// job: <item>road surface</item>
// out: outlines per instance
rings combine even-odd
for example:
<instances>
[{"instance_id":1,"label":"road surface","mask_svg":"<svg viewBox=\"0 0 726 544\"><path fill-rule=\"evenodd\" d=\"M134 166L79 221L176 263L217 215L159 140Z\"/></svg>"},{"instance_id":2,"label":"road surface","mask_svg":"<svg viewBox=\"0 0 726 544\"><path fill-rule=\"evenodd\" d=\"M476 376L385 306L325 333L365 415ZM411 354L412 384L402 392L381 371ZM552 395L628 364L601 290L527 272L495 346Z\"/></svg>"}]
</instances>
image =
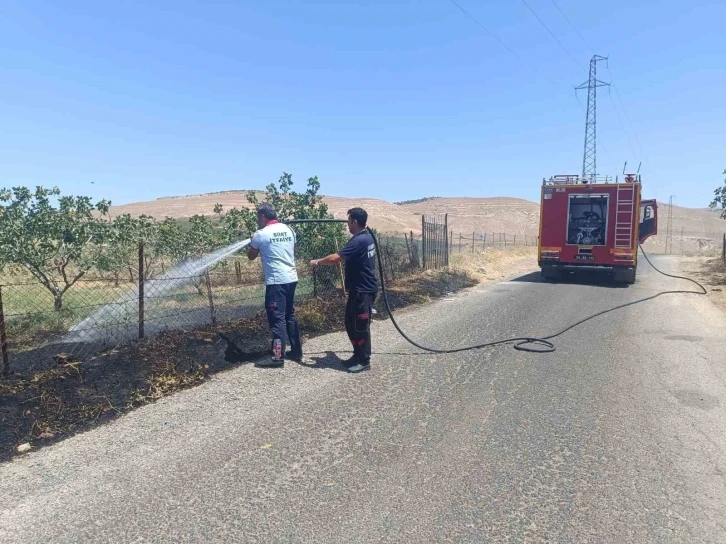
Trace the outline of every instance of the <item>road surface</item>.
<instances>
[{"instance_id":1,"label":"road surface","mask_svg":"<svg viewBox=\"0 0 726 544\"><path fill-rule=\"evenodd\" d=\"M400 339L387 321L374 324L374 370L357 376L342 372L331 352L349 348L342 333L316 339L306 346L319 361L318 369L289 364L284 370L263 370L247 365L222 374L203 385L142 408L110 424L0 466L0 541L4 543L119 542L382 542L726 542L726 331L724 315L703 296L667 296L588 322L557 339L557 352L545 356L518 352L507 346L444 356L423 355ZM422 342L447 347L520 333L545 335L597 310L670 288L688 288L688 284L658 276L643 266L638 282L632 287L542 283L533 276L471 290L399 315L402 325ZM675 264L664 256L655 262L670 270Z\"/></svg>"}]
</instances>

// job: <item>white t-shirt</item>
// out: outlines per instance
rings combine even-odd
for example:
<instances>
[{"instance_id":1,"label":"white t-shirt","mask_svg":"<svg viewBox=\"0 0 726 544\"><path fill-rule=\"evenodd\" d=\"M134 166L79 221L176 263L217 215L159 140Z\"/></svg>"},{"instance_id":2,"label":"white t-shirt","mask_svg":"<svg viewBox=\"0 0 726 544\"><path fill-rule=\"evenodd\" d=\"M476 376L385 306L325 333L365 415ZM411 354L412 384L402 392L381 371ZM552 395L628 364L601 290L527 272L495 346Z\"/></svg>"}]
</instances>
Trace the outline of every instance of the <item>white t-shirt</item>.
<instances>
[{"instance_id":1,"label":"white t-shirt","mask_svg":"<svg viewBox=\"0 0 726 544\"><path fill-rule=\"evenodd\" d=\"M295 233L286 225L273 221L263 228L257 231L253 236L250 246L260 252L266 285L275 285L291 283L298 281L294 255Z\"/></svg>"}]
</instances>

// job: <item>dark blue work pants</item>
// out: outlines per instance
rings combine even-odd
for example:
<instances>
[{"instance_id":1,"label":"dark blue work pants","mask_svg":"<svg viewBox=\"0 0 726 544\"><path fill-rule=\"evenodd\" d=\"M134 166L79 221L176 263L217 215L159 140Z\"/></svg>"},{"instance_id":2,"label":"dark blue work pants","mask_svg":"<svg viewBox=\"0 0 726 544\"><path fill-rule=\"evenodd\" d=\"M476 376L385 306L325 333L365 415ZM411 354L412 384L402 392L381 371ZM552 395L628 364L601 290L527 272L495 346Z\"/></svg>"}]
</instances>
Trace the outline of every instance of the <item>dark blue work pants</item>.
<instances>
[{"instance_id":1,"label":"dark blue work pants","mask_svg":"<svg viewBox=\"0 0 726 544\"><path fill-rule=\"evenodd\" d=\"M349 291L346 307L345 320L346 331L353 347L354 353L354 359L361 364L369 364L371 356L371 339L370 328L372 309L376 297L376 293L372 293Z\"/></svg>"},{"instance_id":2,"label":"dark blue work pants","mask_svg":"<svg viewBox=\"0 0 726 544\"><path fill-rule=\"evenodd\" d=\"M279 339L282 345L282 358L285 358L286 343L290 345L290 357L294 359L302 358L302 347L298 322L294 310L294 299L297 282L266 286L265 303L268 323L272 333L273 341Z\"/></svg>"}]
</instances>

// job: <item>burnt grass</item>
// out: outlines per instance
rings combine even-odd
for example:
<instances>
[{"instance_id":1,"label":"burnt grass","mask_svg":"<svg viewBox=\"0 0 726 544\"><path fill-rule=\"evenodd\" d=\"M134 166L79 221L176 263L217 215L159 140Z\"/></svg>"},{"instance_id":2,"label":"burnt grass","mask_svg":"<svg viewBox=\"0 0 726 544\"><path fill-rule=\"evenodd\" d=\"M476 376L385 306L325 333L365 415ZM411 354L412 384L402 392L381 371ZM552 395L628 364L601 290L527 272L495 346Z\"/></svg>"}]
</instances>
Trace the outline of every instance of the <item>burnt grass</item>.
<instances>
[{"instance_id":1,"label":"burnt grass","mask_svg":"<svg viewBox=\"0 0 726 544\"><path fill-rule=\"evenodd\" d=\"M261 310L257 315L209 327L186 331L180 330L163 333L143 340L132 342L81 360L40 353L30 368L13 370L0 379L0 462L8 461L18 454L18 446L29 443L33 451L110 421L132 410L178 391L203 383L213 374L251 362L270 352L270 336L264 314ZM389 301L394 309L425 302L477 284L466 272L442 270L423 273L394 282L389 288ZM325 297L304 299L295 305L304 341L316 336L343 330L344 297L338 292ZM377 320L388 318L381 296L376 300Z\"/></svg>"}]
</instances>

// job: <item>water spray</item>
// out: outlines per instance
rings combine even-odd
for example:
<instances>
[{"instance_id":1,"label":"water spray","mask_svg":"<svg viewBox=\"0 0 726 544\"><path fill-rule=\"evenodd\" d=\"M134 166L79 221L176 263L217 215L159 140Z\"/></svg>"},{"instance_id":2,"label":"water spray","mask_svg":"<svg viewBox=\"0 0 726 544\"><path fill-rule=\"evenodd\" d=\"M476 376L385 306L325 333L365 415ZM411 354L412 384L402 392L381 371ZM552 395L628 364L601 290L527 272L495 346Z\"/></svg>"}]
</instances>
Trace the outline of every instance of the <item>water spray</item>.
<instances>
[{"instance_id":1,"label":"water spray","mask_svg":"<svg viewBox=\"0 0 726 544\"><path fill-rule=\"evenodd\" d=\"M116 302L104 305L87 317L69 329L61 342L84 342L103 341L108 337L119 338L121 332L132 338L137 334L137 325L135 320L139 310L139 288L137 287L124 295ZM236 242L195 260L182 262L170 270L156 278L145 280L143 286L144 300L162 298L192 282L207 270L227 257L247 247L252 240L248 238ZM129 317L129 324L117 324L119 314ZM110 321L116 321L115 325L104 325Z\"/></svg>"}]
</instances>

